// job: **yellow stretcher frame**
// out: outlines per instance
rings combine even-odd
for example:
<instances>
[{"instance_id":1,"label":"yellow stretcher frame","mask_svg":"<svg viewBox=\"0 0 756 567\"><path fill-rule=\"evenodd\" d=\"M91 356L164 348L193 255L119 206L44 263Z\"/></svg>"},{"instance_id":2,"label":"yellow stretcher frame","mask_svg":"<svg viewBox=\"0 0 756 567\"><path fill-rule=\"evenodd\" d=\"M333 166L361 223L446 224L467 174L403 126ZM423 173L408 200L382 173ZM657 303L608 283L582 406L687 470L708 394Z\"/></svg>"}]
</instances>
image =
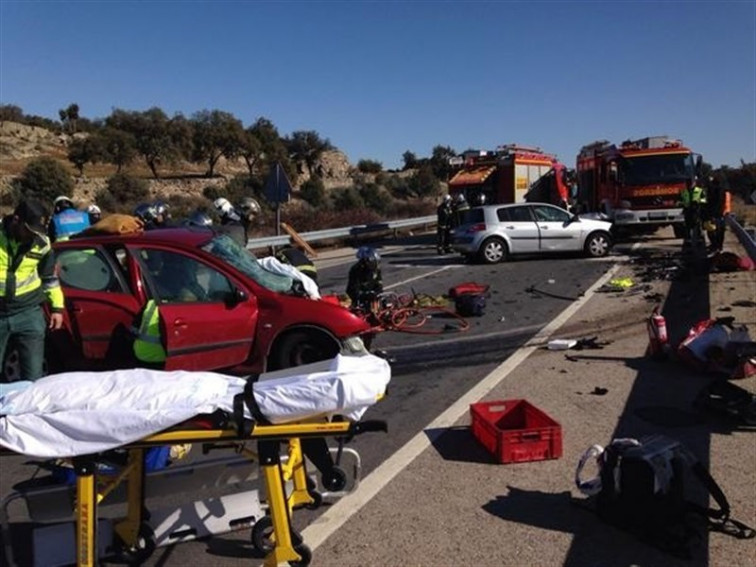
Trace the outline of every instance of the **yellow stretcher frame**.
<instances>
[{"instance_id":1,"label":"yellow stretcher frame","mask_svg":"<svg viewBox=\"0 0 756 567\"><path fill-rule=\"evenodd\" d=\"M272 541L275 547L265 556L264 567L272 567L284 562L304 566L310 563L311 551L292 529L291 514L297 505L312 503L312 498L306 486L306 474L301 446L301 439L336 437L349 437L366 432L388 430L384 421L349 422L345 421L274 425L255 424L247 436L232 427L212 429L188 429L184 427L159 433L120 448L128 451L128 462L124 470L98 493L95 462L96 456L75 457L73 461L76 477L76 566L81 567L94 567L98 560L96 531L97 523L97 504L124 478L127 482L127 513L125 518L115 524L114 531L122 541L126 550L150 554L154 548L150 548L149 535L145 532L144 481L143 453L146 448L171 444L257 441L259 460L265 482L266 497L273 530ZM280 446L285 440L289 446L289 459L285 465L281 464ZM284 481L287 476L293 480L294 489L287 499Z\"/></svg>"}]
</instances>

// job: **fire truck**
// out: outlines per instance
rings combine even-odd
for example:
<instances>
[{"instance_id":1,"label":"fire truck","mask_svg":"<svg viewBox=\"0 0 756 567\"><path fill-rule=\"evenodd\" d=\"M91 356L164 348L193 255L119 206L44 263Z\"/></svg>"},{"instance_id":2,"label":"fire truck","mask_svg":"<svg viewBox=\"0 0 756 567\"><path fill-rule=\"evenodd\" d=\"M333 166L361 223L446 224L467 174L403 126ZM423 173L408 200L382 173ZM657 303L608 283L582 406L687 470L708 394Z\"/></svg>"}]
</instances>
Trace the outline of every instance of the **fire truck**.
<instances>
[{"instance_id":1,"label":"fire truck","mask_svg":"<svg viewBox=\"0 0 756 567\"><path fill-rule=\"evenodd\" d=\"M582 147L577 158L577 176L578 186L574 201L578 213L603 213L618 228L640 228L646 226L652 229L672 224L676 234L682 234L684 223L682 211L678 204L679 196L687 181L692 180L701 164L701 157L683 145L682 141L663 136L655 136L625 141L618 147L605 140L595 142Z\"/></svg>"},{"instance_id":2,"label":"fire truck","mask_svg":"<svg viewBox=\"0 0 756 567\"><path fill-rule=\"evenodd\" d=\"M569 173L566 167L557 160L555 156L544 152L540 148L511 144L498 146L495 151L485 151L471 150L449 159L449 163L452 169L448 183L449 193L454 199L461 192L470 204L492 204L530 201L549 202L560 205L566 206L569 199Z\"/></svg>"}]
</instances>

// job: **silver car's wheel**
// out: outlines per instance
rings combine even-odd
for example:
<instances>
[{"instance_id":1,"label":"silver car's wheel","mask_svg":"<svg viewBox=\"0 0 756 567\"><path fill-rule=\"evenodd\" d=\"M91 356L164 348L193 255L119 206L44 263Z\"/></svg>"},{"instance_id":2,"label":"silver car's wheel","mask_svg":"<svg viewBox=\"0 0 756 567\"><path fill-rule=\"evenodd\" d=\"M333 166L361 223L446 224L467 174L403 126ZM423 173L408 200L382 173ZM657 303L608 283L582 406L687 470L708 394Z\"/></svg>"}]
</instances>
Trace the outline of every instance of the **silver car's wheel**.
<instances>
[{"instance_id":1,"label":"silver car's wheel","mask_svg":"<svg viewBox=\"0 0 756 567\"><path fill-rule=\"evenodd\" d=\"M590 234L586 241L585 246L585 250L586 254L592 257L603 257L607 255L611 246L610 236L606 233L600 232Z\"/></svg>"},{"instance_id":2,"label":"silver car's wheel","mask_svg":"<svg viewBox=\"0 0 756 567\"><path fill-rule=\"evenodd\" d=\"M498 263L506 259L507 253L507 246L505 242L497 238L490 238L483 243L480 249L480 257L483 262L490 264Z\"/></svg>"}]
</instances>

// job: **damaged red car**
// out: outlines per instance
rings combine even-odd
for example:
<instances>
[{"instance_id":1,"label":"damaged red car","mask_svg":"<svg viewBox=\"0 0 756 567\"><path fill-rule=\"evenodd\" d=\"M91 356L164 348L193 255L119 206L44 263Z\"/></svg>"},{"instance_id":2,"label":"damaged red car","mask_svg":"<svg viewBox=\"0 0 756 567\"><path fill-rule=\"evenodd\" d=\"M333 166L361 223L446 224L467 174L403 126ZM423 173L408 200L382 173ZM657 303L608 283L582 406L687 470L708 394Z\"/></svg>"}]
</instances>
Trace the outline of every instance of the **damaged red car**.
<instances>
[{"instance_id":1,"label":"damaged red car","mask_svg":"<svg viewBox=\"0 0 756 567\"><path fill-rule=\"evenodd\" d=\"M49 373L73 370L100 370L138 366L133 354L134 329L148 300L154 299L159 308L162 343L166 352L165 370L209 370L243 374L281 369L331 358L340 353L365 352L362 336L370 331L365 320L338 304L307 297L298 280L263 269L255 256L227 236L205 228L170 228L132 234L77 237L54 245L66 307L64 328L47 336L46 365ZM13 348L10 344L1 376L6 381L18 380L18 367Z\"/></svg>"}]
</instances>

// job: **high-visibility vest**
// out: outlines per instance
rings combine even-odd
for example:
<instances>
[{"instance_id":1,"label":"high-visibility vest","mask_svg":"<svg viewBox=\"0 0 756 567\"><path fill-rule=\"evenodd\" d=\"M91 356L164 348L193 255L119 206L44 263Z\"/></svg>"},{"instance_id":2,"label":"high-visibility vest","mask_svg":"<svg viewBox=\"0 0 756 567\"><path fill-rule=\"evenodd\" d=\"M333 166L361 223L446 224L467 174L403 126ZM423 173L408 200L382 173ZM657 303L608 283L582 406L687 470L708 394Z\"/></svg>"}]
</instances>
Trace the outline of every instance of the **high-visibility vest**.
<instances>
[{"instance_id":1,"label":"high-visibility vest","mask_svg":"<svg viewBox=\"0 0 756 567\"><path fill-rule=\"evenodd\" d=\"M722 212L723 214L727 214L731 212L732 211L731 200L731 195L729 191L725 191L724 197L724 207Z\"/></svg>"},{"instance_id":2,"label":"high-visibility vest","mask_svg":"<svg viewBox=\"0 0 756 567\"><path fill-rule=\"evenodd\" d=\"M54 272L47 276L39 274L38 267L41 260L51 253L51 245L47 238L37 238L20 260L17 255L20 244L12 240L5 231L0 228L0 296L10 303L15 299L22 300L22 296L32 293L40 289L47 297L53 309L60 310L64 309L64 299L63 292L58 279ZM10 266L14 262L18 264L14 266Z\"/></svg>"},{"instance_id":3,"label":"high-visibility vest","mask_svg":"<svg viewBox=\"0 0 756 567\"><path fill-rule=\"evenodd\" d=\"M160 333L160 319L159 310L155 300L151 299L147 301L143 311L140 324L137 332L133 347L134 354L139 361L150 363L160 363L166 361L166 352L162 345Z\"/></svg>"},{"instance_id":4,"label":"high-visibility vest","mask_svg":"<svg viewBox=\"0 0 756 567\"><path fill-rule=\"evenodd\" d=\"M694 186L689 191L687 188L682 191L680 198L681 203L684 208L690 207L689 206L694 203L700 204L706 202L705 193L702 187L698 186Z\"/></svg>"}]
</instances>

